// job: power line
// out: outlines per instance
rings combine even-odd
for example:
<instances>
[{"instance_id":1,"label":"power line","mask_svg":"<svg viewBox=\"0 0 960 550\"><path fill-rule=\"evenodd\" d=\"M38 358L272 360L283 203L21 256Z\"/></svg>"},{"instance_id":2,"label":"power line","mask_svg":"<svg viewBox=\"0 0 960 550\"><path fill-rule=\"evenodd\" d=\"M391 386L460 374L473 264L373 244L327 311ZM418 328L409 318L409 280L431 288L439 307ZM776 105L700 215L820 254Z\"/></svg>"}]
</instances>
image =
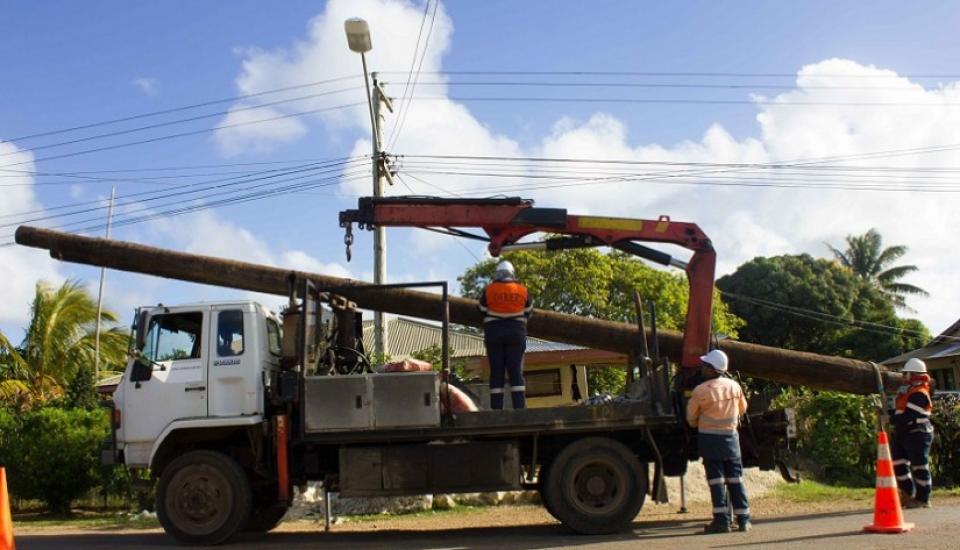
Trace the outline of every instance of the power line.
<instances>
[{"instance_id":1,"label":"power line","mask_svg":"<svg viewBox=\"0 0 960 550\"><path fill-rule=\"evenodd\" d=\"M533 71L519 70L446 70L424 73L434 75L485 75L538 76L608 76L631 77L698 77L713 78L717 77L746 78L795 78L802 76L796 72L787 73L781 72L711 72L707 71L693 72L665 71L591 71L581 70L549 71L537 70ZM863 79L888 78L927 78L960 79L960 74L903 74L873 75L842 73L831 73L821 74L812 75L818 77ZM386 74L398 74L397 70L383 73Z\"/></svg>"},{"instance_id":2,"label":"power line","mask_svg":"<svg viewBox=\"0 0 960 550\"><path fill-rule=\"evenodd\" d=\"M148 139L106 146L64 154L40 158L29 161L24 161L0 166L0 169L43 161L67 158L92 153L157 142L167 140L215 132L227 129L280 120L361 106L366 103L359 102L281 115L258 120L222 125L216 127L156 137Z\"/></svg>"},{"instance_id":3,"label":"power line","mask_svg":"<svg viewBox=\"0 0 960 550\"><path fill-rule=\"evenodd\" d=\"M412 96L411 100L437 101L482 102L589 103L638 104L721 105L745 105L794 106L826 106L849 107L960 107L960 102L942 102L938 101L924 102L839 102L817 101L782 101L757 99L747 100L668 98L608 98L586 97L543 97L521 96L506 97L488 96Z\"/></svg>"},{"instance_id":4,"label":"power line","mask_svg":"<svg viewBox=\"0 0 960 550\"><path fill-rule=\"evenodd\" d=\"M419 48L423 30L429 13L430 0L427 0L424 5L424 11L418 33L409 69L400 102L400 111L402 112L404 108L404 103L410 101L407 97L413 75L415 70L419 52ZM392 144L394 135L396 134L399 123L395 123L391 131L390 138L386 141Z\"/></svg>"},{"instance_id":5,"label":"power line","mask_svg":"<svg viewBox=\"0 0 960 550\"><path fill-rule=\"evenodd\" d=\"M225 116L233 113L250 111L298 101L303 101L336 94L364 89L360 87L353 87L335 90L269 102L255 105L200 115L128 129L87 136L66 141L42 145L26 149L22 149L5 153L0 153L0 157L15 155L25 152L32 152L106 138L119 136L154 129Z\"/></svg>"},{"instance_id":6,"label":"power line","mask_svg":"<svg viewBox=\"0 0 960 550\"><path fill-rule=\"evenodd\" d=\"M410 95L405 104L401 106L401 112L398 117L398 121L392 133L388 148L392 148L399 138L402 127L405 122L411 103L414 98L413 94L415 90L428 49L430 39L434 26L437 12L439 5L439 0L434 0L434 6L428 31L424 41L424 48L419 60L410 91ZM429 0L426 5L429 6Z\"/></svg>"},{"instance_id":7,"label":"power line","mask_svg":"<svg viewBox=\"0 0 960 550\"><path fill-rule=\"evenodd\" d=\"M741 84L729 83L715 84L693 83L672 83L658 82L654 83L638 82L567 82L545 81L441 81L437 82L421 82L420 86L465 87L473 86L484 87L497 87L596 88L669 89L747 90L755 89L774 90L793 90L797 91L814 90L880 91L907 91L914 92L927 90L922 88L918 90L915 86L855 86L833 85L785 85L754 83Z\"/></svg>"},{"instance_id":8,"label":"power line","mask_svg":"<svg viewBox=\"0 0 960 550\"><path fill-rule=\"evenodd\" d=\"M127 116L115 119L80 125L61 129L42 132L15 137L4 141L10 142L19 141L59 134L113 124L178 112L219 104L232 102L271 94L317 86L358 78L360 75L350 75L313 82L268 90L262 92L247 94L197 103L185 106Z\"/></svg>"},{"instance_id":9,"label":"power line","mask_svg":"<svg viewBox=\"0 0 960 550\"><path fill-rule=\"evenodd\" d=\"M272 169L245 173L241 176L237 176L184 184L151 191L140 192L123 195L117 198L122 200L134 197L155 196L163 194L160 198L183 195L231 185L235 185L290 175L295 173L310 172L347 165L366 159L362 157L343 157L341 158L280 169ZM103 200L98 200L71 203L8 214L0 215L0 219L60 210L93 204L102 204ZM43 219L73 215L105 208L101 205L99 208L80 210L56 216L49 216ZM223 185L217 185L180 193L172 192L182 189L190 189L205 185L216 184L222 182L233 182ZM25 223L40 220L22 220L16 223ZM142 200L121 202L119 206ZM267 176L263 174L272 174Z\"/></svg>"}]
</instances>

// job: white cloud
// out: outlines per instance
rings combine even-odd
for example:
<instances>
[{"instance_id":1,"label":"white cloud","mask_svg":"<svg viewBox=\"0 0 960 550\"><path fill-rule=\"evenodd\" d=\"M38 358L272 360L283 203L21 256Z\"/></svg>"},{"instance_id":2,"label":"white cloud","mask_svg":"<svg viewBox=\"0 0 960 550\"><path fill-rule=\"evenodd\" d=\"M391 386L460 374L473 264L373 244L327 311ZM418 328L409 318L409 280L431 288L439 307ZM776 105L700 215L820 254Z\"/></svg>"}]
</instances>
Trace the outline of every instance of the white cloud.
<instances>
[{"instance_id":1,"label":"white cloud","mask_svg":"<svg viewBox=\"0 0 960 550\"><path fill-rule=\"evenodd\" d=\"M144 93L147 97L156 97L158 94L158 83L157 79L153 78L140 77L133 80L132 83Z\"/></svg>"},{"instance_id":2,"label":"white cloud","mask_svg":"<svg viewBox=\"0 0 960 550\"><path fill-rule=\"evenodd\" d=\"M215 133L215 140L221 152L227 156L235 156L245 151L268 152L274 149L280 144L292 142L306 134L307 129L303 122L294 118L277 118L283 116L281 111L268 107L251 110L236 110L243 107L234 107L217 127L230 127Z\"/></svg>"},{"instance_id":3,"label":"white cloud","mask_svg":"<svg viewBox=\"0 0 960 550\"><path fill-rule=\"evenodd\" d=\"M0 324L25 325L29 317L29 309L37 281L42 280L54 285L60 284L63 279L55 263L48 255L46 251L14 245L0 248L0 303L5 304L0 309ZM10 142L0 142L0 154L5 164L14 165L11 172L3 172L0 164L0 173L4 174L3 182L12 186L4 188L3 198L0 202L0 219L5 223L10 223L18 218L21 212L38 210L41 206L34 193L32 172L34 168L32 153L20 150ZM13 233L9 228L2 231L6 234Z\"/></svg>"},{"instance_id":4,"label":"white cloud","mask_svg":"<svg viewBox=\"0 0 960 550\"><path fill-rule=\"evenodd\" d=\"M908 191L867 193L840 188L797 189L771 188L769 184L813 181L840 187L875 183L874 187L918 182L896 178L897 173L872 171L825 176L820 172L721 169L636 165L631 180L571 186L568 181L477 178L466 176L421 176L444 190L467 195L522 194L536 199L541 206L565 206L571 211L649 218L665 213L676 220L695 221L712 237L720 257L720 275L754 256L806 252L825 257L825 241L841 245L844 236L876 227L890 244L907 244L911 250L903 262L917 264L922 270L907 280L931 291L931 299L909 299L932 330L940 330L956 319L960 297L948 251L956 234L953 220L960 202L956 194ZM448 99L413 102L393 153L533 156L689 163L763 163L842 156L960 143L960 85L952 83L930 90L890 71L842 59L830 59L800 68L795 89L772 97L758 97L755 136L738 140L719 124L710 125L700 136L674 144L635 143L624 121L602 111L584 120L561 118L537 145L525 148L510 136L497 135L464 106ZM310 21L306 38L285 49L271 51L247 50L237 85L244 94L358 73L358 60L346 47L342 24L346 18L359 15L369 20L374 43L369 65L383 71L407 71L423 8L406 1L368 0L331 0L322 14ZM920 168L960 166L960 151L835 162L846 166ZM450 46L453 25L441 8L422 71L441 71L441 59ZM366 130L370 122L365 106L319 115L327 127ZM361 89L354 92L297 103L297 111L365 100ZM584 179L609 176L610 165L578 165ZM436 238L414 241L414 247L435 252L455 245ZM342 192L368 194L368 182L343 182ZM407 179L418 193L439 193L438 189ZM368 154L370 142L358 139L353 154ZM405 194L409 190L398 184L387 193ZM403 79L387 93L400 96ZM269 129L264 128L257 138L270 142ZM429 94L443 96L447 91L440 86ZM396 117L388 118L386 136ZM218 136L228 142L230 130ZM401 165L401 174L414 168ZM681 168L687 178L675 177Z\"/></svg>"}]
</instances>

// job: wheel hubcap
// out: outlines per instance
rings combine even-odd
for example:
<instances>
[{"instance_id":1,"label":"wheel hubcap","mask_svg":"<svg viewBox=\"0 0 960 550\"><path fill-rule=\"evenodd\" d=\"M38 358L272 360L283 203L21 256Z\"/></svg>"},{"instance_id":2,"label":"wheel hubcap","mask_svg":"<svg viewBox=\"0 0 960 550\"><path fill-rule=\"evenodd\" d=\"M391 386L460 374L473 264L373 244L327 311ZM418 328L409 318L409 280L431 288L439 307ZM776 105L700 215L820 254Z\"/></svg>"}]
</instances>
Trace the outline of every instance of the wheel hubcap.
<instances>
[{"instance_id":1,"label":"wheel hubcap","mask_svg":"<svg viewBox=\"0 0 960 550\"><path fill-rule=\"evenodd\" d=\"M599 515L606 514L616 510L621 504L626 496L623 489L626 485L626 473L617 465L605 460L595 460L580 467L571 478L571 482L568 494L573 497L570 502L583 513Z\"/></svg>"},{"instance_id":2,"label":"wheel hubcap","mask_svg":"<svg viewBox=\"0 0 960 550\"><path fill-rule=\"evenodd\" d=\"M193 534L205 534L217 530L230 515L231 493L229 483L219 472L206 466L195 466L183 469L174 479L167 497L168 509L172 518L178 527Z\"/></svg>"}]
</instances>

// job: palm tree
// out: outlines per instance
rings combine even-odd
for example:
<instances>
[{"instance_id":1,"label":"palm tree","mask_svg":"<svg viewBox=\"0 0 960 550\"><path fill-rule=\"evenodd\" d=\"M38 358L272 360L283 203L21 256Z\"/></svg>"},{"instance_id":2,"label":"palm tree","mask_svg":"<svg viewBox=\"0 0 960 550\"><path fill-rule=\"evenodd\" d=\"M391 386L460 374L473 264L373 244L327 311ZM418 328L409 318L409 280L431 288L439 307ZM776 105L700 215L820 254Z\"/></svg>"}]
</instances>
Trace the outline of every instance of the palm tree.
<instances>
[{"instance_id":1,"label":"palm tree","mask_svg":"<svg viewBox=\"0 0 960 550\"><path fill-rule=\"evenodd\" d=\"M917 267L913 265L890 266L907 253L908 248L902 244L883 248L881 235L875 229L871 229L861 236L850 235L846 237L847 249L842 251L827 244L837 260L855 274L872 284L890 298L895 306L907 310L911 310L906 306L905 295L929 296L928 292L916 286L898 281L909 273L917 271Z\"/></svg>"},{"instance_id":2,"label":"palm tree","mask_svg":"<svg viewBox=\"0 0 960 550\"><path fill-rule=\"evenodd\" d=\"M35 403L41 403L62 394L64 388L80 369L93 369L95 330L97 315L96 302L78 281L68 280L58 288L53 288L43 282L38 282L31 310L31 320L21 345L16 347L0 332L0 369L3 375L0 385L0 401L22 407ZM101 332L101 358L107 365L120 365L124 362L128 339L127 334L115 326ZM116 316L108 311L102 311L101 320L107 323L116 323Z\"/></svg>"}]
</instances>

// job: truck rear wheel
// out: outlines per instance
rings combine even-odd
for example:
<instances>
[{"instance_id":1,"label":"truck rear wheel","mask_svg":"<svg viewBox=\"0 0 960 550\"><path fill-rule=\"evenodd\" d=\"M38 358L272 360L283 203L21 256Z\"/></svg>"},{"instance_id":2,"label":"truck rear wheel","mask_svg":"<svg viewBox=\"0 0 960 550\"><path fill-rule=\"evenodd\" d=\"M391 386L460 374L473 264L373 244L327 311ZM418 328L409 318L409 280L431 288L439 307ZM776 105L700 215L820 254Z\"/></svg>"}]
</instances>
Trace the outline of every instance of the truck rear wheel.
<instances>
[{"instance_id":1,"label":"truck rear wheel","mask_svg":"<svg viewBox=\"0 0 960 550\"><path fill-rule=\"evenodd\" d=\"M218 544L225 541L241 529L249 521L252 507L252 492L245 472L235 460L221 453L207 450L198 450L189 452L173 460L163 471L157 488L157 511L159 520L166 532L182 542L190 544Z\"/></svg>"},{"instance_id":2,"label":"truck rear wheel","mask_svg":"<svg viewBox=\"0 0 960 550\"><path fill-rule=\"evenodd\" d=\"M642 507L647 489L647 482L645 468L625 445L609 438L593 437L580 440L569 445L558 454L547 473L544 486L547 508L561 522L581 534L608 534L622 531L628 528Z\"/></svg>"},{"instance_id":3,"label":"truck rear wheel","mask_svg":"<svg viewBox=\"0 0 960 550\"><path fill-rule=\"evenodd\" d=\"M284 504L274 504L272 505L254 510L249 520L242 530L249 532L258 532L265 533L277 527L286 513L289 507Z\"/></svg>"}]
</instances>

